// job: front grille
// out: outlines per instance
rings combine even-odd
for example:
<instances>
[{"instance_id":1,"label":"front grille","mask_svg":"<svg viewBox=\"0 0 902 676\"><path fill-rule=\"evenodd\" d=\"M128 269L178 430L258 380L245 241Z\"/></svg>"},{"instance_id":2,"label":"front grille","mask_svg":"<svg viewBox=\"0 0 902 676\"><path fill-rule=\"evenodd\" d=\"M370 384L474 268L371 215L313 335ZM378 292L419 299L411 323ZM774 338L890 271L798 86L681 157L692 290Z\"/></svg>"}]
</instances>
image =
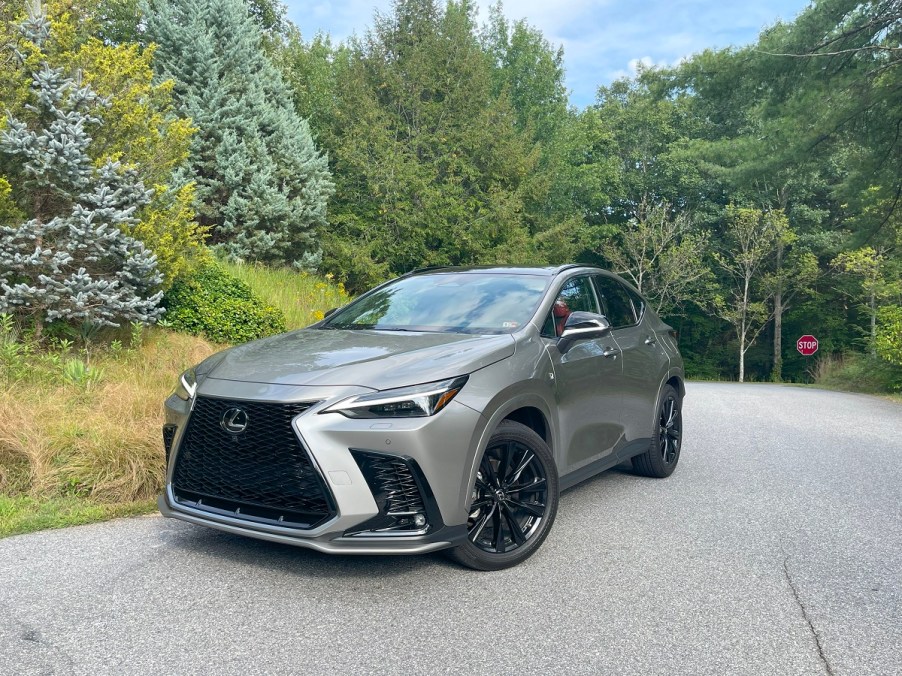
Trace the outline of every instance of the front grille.
<instances>
[{"instance_id":1,"label":"front grille","mask_svg":"<svg viewBox=\"0 0 902 676\"><path fill-rule=\"evenodd\" d=\"M415 525L413 517L418 514L426 516L427 511L420 488L412 467L412 461L402 457L351 449L352 454L361 470L379 508L379 515L355 530L380 531L392 531L419 530L424 527Z\"/></svg>"},{"instance_id":2,"label":"front grille","mask_svg":"<svg viewBox=\"0 0 902 676\"><path fill-rule=\"evenodd\" d=\"M334 505L326 488L291 426L292 419L310 407L311 403L278 404L197 397L179 448L173 475L173 490L178 501L196 508L246 519L300 528L311 528L334 514ZM247 415L238 422L246 422L246 428L238 434L226 431L224 422L230 409L239 409Z\"/></svg>"}]
</instances>

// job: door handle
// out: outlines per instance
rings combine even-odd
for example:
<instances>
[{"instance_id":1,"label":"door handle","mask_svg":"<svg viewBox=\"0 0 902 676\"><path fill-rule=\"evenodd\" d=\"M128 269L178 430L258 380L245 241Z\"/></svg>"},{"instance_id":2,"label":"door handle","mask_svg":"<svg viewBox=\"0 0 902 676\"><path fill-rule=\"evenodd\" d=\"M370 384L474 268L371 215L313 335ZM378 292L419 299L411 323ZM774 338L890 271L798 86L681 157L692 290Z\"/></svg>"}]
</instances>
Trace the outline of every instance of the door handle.
<instances>
[{"instance_id":1,"label":"door handle","mask_svg":"<svg viewBox=\"0 0 902 676\"><path fill-rule=\"evenodd\" d=\"M655 336L649 336L645 339L644 343L650 346L655 345L657 341Z\"/></svg>"},{"instance_id":2,"label":"door handle","mask_svg":"<svg viewBox=\"0 0 902 676\"><path fill-rule=\"evenodd\" d=\"M602 353L602 356L608 358L616 358L621 352L621 350L613 347L605 347Z\"/></svg>"}]
</instances>

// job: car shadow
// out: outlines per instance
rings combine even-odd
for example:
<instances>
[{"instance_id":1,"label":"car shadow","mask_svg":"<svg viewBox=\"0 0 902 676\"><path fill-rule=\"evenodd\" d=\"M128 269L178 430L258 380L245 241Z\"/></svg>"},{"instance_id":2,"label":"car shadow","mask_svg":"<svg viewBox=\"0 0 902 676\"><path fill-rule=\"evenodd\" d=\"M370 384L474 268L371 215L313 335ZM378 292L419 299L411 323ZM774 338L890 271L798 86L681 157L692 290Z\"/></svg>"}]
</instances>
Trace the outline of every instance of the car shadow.
<instances>
[{"instance_id":1,"label":"car shadow","mask_svg":"<svg viewBox=\"0 0 902 676\"><path fill-rule=\"evenodd\" d=\"M327 554L301 547L222 532L211 528L176 521L177 536L168 538L170 546L191 556L210 556L229 559L238 564L305 578L342 578L407 575L418 570L436 566L450 565L446 558L438 553L414 556Z\"/></svg>"}]
</instances>

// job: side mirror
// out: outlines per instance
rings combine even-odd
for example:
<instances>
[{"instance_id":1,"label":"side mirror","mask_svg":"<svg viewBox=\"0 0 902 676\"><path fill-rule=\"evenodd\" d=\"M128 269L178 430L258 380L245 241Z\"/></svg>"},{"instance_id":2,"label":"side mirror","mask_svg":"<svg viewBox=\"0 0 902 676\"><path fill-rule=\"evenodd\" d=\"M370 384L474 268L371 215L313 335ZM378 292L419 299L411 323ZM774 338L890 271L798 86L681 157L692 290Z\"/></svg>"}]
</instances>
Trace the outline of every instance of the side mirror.
<instances>
[{"instance_id":1,"label":"side mirror","mask_svg":"<svg viewBox=\"0 0 902 676\"><path fill-rule=\"evenodd\" d=\"M558 343L558 348L561 353L565 352L577 341L604 337L611 332L612 326L605 316L591 312L575 311L568 316Z\"/></svg>"}]
</instances>

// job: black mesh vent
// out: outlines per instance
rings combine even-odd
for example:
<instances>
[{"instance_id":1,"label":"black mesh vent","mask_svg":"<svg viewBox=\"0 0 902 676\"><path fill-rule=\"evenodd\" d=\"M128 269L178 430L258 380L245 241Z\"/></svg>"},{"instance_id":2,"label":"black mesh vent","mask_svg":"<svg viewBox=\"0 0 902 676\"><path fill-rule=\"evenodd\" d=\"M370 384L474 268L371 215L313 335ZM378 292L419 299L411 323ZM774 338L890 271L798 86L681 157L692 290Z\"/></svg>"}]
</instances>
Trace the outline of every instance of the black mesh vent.
<instances>
[{"instance_id":1,"label":"black mesh vent","mask_svg":"<svg viewBox=\"0 0 902 676\"><path fill-rule=\"evenodd\" d=\"M198 397L179 448L173 475L173 488L179 501L199 508L252 520L270 522L302 528L309 528L331 516L335 511L330 496L291 426L291 420L313 404L307 403L277 404ZM223 418L230 409L239 409L246 414L246 429L238 434L227 432L223 426Z\"/></svg>"},{"instance_id":2,"label":"black mesh vent","mask_svg":"<svg viewBox=\"0 0 902 676\"><path fill-rule=\"evenodd\" d=\"M420 531L424 526L415 524L414 515L419 514L427 517L429 523L433 521L431 509L427 509L420 486L421 481L416 474L417 470L409 459L402 457L350 449L372 493L379 510L379 515L348 532L352 534L368 531Z\"/></svg>"},{"instance_id":3,"label":"black mesh vent","mask_svg":"<svg viewBox=\"0 0 902 676\"><path fill-rule=\"evenodd\" d=\"M168 463L170 457L173 441L177 430L177 426L172 424L167 424L162 427L162 432L165 454L166 462Z\"/></svg>"}]
</instances>

